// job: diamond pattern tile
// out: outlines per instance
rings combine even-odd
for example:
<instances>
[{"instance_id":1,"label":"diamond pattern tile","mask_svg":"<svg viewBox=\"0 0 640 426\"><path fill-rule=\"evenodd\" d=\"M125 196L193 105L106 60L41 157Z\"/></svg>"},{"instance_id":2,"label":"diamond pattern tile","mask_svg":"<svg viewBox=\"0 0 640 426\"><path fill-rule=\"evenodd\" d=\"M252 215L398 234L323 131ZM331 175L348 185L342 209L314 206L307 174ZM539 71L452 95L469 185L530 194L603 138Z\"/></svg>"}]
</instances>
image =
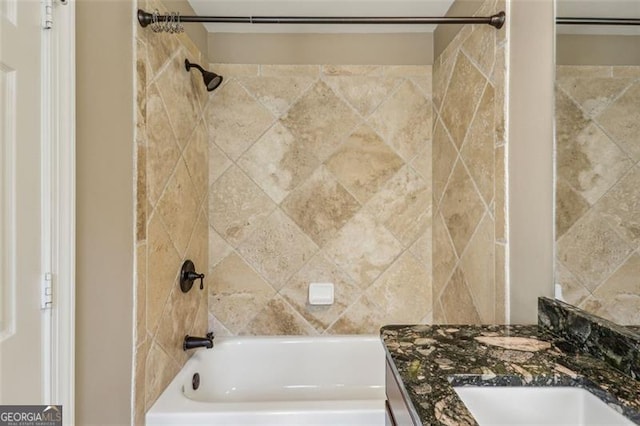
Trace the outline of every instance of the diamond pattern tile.
<instances>
[{"instance_id":1,"label":"diamond pattern tile","mask_svg":"<svg viewBox=\"0 0 640 426\"><path fill-rule=\"evenodd\" d=\"M325 159L335 151L344 141L348 135L357 124L360 118L341 100L335 94L323 81L319 81L296 102L280 121L303 146L321 160Z\"/></svg>"}]
</instances>

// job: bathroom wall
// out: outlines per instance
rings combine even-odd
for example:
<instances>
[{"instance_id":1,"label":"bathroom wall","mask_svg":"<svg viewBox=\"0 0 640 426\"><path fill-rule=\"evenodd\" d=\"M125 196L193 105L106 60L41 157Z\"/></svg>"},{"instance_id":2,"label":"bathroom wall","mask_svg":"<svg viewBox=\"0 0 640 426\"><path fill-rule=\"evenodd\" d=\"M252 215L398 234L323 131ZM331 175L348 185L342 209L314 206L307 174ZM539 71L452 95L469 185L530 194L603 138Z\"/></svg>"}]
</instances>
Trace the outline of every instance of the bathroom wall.
<instances>
[{"instance_id":1,"label":"bathroom wall","mask_svg":"<svg viewBox=\"0 0 640 426\"><path fill-rule=\"evenodd\" d=\"M640 204L640 82L640 66L557 66L556 95L557 170L556 191L556 282L561 284L564 300L590 312L622 324L640 324Z\"/></svg>"},{"instance_id":2,"label":"bathroom wall","mask_svg":"<svg viewBox=\"0 0 640 426\"><path fill-rule=\"evenodd\" d=\"M430 66L241 65L216 64L211 67L226 77L222 86L214 92L206 113L209 132L210 169L209 210L210 259L209 324L219 334L332 334L377 333L382 324L431 322L431 146L432 118ZM331 306L308 306L307 289L310 282L331 282L335 284L335 303Z\"/></svg>"},{"instance_id":3,"label":"bathroom wall","mask_svg":"<svg viewBox=\"0 0 640 426\"><path fill-rule=\"evenodd\" d=\"M187 73L184 64L185 58L201 63L203 56L186 34L176 35L152 32L150 28L142 29L136 25L136 79L137 96L135 157L137 170L136 185L136 290L134 402L135 424L144 424L144 414L190 356L181 349L185 334L204 335L207 331L207 289L201 290L197 284L186 294L181 292L178 281L179 271L184 259L191 259L199 272L206 271L208 259L208 151L207 142L209 130L204 114L209 97L198 72ZM163 5L154 1L138 1L139 6L149 10L166 10Z\"/></svg>"},{"instance_id":4,"label":"bathroom wall","mask_svg":"<svg viewBox=\"0 0 640 426\"><path fill-rule=\"evenodd\" d=\"M506 254L508 247L506 224L506 156L505 113L507 55L508 45L506 28L498 30L486 25L466 25L434 61L433 72L433 93L434 115L433 142L433 320L438 323L505 323ZM475 16L491 15L506 8L505 2L488 0L476 11Z\"/></svg>"}]
</instances>

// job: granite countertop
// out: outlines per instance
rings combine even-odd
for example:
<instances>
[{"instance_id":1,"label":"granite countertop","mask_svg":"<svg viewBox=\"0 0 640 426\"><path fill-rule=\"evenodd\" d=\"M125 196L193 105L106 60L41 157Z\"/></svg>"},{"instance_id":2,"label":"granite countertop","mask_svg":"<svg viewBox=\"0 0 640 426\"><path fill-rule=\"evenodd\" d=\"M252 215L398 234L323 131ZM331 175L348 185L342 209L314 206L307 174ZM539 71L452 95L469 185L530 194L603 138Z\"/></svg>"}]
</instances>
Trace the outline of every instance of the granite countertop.
<instances>
[{"instance_id":1,"label":"granite countertop","mask_svg":"<svg viewBox=\"0 0 640 426\"><path fill-rule=\"evenodd\" d=\"M603 361L577 351L563 339L553 337L538 326L470 325L459 326L443 325L416 325L412 326L386 326L381 329L381 336L388 355L393 362L396 372L417 415L424 425L476 425L476 421L458 397L452 386L473 385L496 386L576 386L585 388L636 423L640 425L640 381L631 378Z\"/></svg>"}]
</instances>

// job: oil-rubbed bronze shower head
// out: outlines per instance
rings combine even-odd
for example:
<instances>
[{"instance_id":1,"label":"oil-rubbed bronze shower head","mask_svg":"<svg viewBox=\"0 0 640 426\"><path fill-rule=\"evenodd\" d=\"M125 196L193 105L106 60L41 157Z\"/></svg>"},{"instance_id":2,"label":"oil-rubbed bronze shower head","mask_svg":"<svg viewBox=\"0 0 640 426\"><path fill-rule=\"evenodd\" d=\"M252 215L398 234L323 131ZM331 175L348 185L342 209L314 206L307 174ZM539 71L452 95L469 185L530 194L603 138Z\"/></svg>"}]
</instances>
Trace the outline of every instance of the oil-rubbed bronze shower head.
<instances>
[{"instance_id":1,"label":"oil-rubbed bronze shower head","mask_svg":"<svg viewBox=\"0 0 640 426\"><path fill-rule=\"evenodd\" d=\"M208 91L212 91L216 89L223 81L223 77L212 72L208 71L204 69L199 65L194 63L190 63L188 59L185 59L185 67L188 72L192 67L197 69L202 73L204 83Z\"/></svg>"}]
</instances>

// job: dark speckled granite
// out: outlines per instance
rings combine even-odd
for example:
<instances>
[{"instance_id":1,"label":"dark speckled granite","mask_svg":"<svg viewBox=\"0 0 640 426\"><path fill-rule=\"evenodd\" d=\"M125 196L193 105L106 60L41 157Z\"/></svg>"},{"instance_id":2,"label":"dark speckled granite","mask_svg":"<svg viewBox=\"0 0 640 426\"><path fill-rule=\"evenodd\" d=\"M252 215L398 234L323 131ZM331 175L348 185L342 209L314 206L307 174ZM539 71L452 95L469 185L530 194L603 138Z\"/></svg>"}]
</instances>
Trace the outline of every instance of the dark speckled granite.
<instances>
[{"instance_id":1,"label":"dark speckled granite","mask_svg":"<svg viewBox=\"0 0 640 426\"><path fill-rule=\"evenodd\" d=\"M538 321L540 326L547 330L558 339L564 339L582 351L603 360L636 380L640 380L640 336L631 329L621 326L562 302L546 298L539 298L538 305Z\"/></svg>"},{"instance_id":2,"label":"dark speckled granite","mask_svg":"<svg viewBox=\"0 0 640 426\"><path fill-rule=\"evenodd\" d=\"M388 356L392 361L417 418L425 425L476 425L475 420L458 397L452 386L476 385L489 386L575 386L585 388L621 412L636 423L640 424L640 382L630 379L621 372L596 358L576 352L565 340L558 340L538 326L505 326L495 325L479 326L469 325L457 326L445 325L437 326L418 325L414 326L386 326L381 329L381 334Z\"/></svg>"}]
</instances>

